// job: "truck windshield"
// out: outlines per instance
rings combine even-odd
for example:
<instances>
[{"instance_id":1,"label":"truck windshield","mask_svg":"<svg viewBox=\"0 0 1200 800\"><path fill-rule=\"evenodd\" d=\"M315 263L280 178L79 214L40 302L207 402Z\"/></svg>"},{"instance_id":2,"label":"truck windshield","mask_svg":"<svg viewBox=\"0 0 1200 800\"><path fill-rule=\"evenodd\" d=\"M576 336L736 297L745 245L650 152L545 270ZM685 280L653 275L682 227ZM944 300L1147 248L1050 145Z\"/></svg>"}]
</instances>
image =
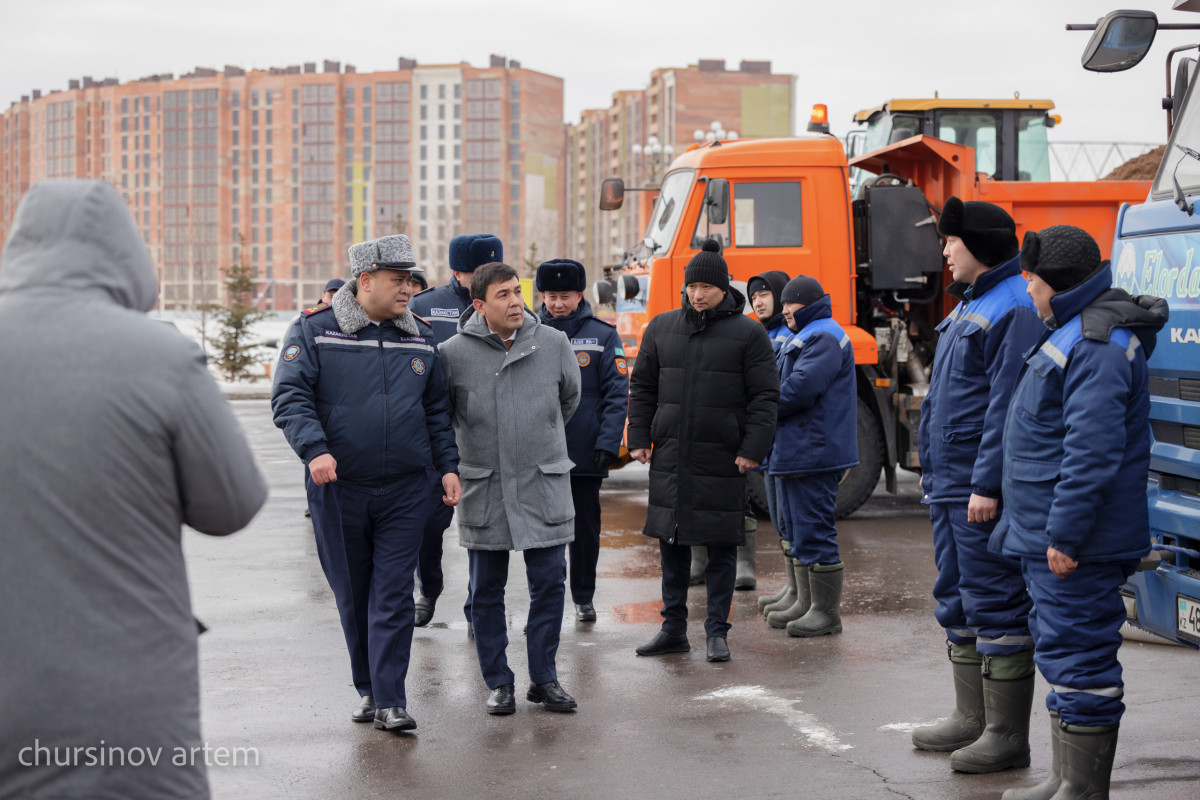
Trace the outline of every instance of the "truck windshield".
<instances>
[{"instance_id":1,"label":"truck windshield","mask_svg":"<svg viewBox=\"0 0 1200 800\"><path fill-rule=\"evenodd\" d=\"M1183 147L1195 153L1200 151L1200 99L1195 90L1197 81L1193 80L1187 91L1186 99L1172 130L1166 153L1163 157L1155 181L1152 194L1157 199L1173 196L1173 179L1177 181L1184 192L1190 194L1200 193L1200 160L1188 154Z\"/></svg>"},{"instance_id":2,"label":"truck windshield","mask_svg":"<svg viewBox=\"0 0 1200 800\"><path fill-rule=\"evenodd\" d=\"M644 237L653 242L650 255L660 255L667 252L678 227L689 192L693 183L694 169L672 171L664 179Z\"/></svg>"}]
</instances>

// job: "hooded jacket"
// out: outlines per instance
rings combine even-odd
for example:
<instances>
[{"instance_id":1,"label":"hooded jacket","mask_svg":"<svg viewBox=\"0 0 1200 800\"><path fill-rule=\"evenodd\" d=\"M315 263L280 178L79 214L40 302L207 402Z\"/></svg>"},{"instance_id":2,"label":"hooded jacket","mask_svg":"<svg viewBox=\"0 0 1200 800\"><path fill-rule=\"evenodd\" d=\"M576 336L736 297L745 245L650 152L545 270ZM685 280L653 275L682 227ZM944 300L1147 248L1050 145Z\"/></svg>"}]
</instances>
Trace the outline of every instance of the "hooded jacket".
<instances>
[{"instance_id":1,"label":"hooded jacket","mask_svg":"<svg viewBox=\"0 0 1200 800\"><path fill-rule=\"evenodd\" d=\"M918 438L924 503L967 502L972 493L985 497L999 498L1003 463L1002 436L1008 406L1025 354L1045 332L1027 292L1028 282L1021 274L1018 256L981 274L973 286L957 281L946 290L963 300L936 329L940 335L928 393L921 405L921 421Z\"/></svg>"},{"instance_id":2,"label":"hooded jacket","mask_svg":"<svg viewBox=\"0 0 1200 800\"><path fill-rule=\"evenodd\" d=\"M777 354L785 341L790 337L791 333L783 317L781 297L782 292L789 280L787 273L779 270L771 270L752 277L748 283L748 292L751 284L757 279L765 283L772 293L773 297L773 315L762 323L771 342L773 351Z\"/></svg>"},{"instance_id":3,"label":"hooded jacket","mask_svg":"<svg viewBox=\"0 0 1200 800\"><path fill-rule=\"evenodd\" d=\"M442 475L456 471L458 455L450 422L442 368L430 327L409 312L375 326L356 298L358 279L353 279L335 294L331 305L321 304L302 313L285 336L272 393L274 420L304 464L327 452L337 460L337 483L375 494L392 492L432 466Z\"/></svg>"},{"instance_id":4,"label":"hooded jacket","mask_svg":"<svg viewBox=\"0 0 1200 800\"><path fill-rule=\"evenodd\" d=\"M266 499L266 488L236 419L207 369L200 349L171 326L146 317L157 296L153 262L118 191L99 180L47 180L34 185L22 200L0 262L0 370L6 377L0 397L0 507L5 515L0 531L0 706L4 711L4 757L0 759L0 795L16 797L93 798L141 797L208 798L204 765L174 766L170 760L175 748L203 747L199 717L197 626L192 616L181 538L183 523L206 534L225 535L245 527ZM17 747L35 744L47 747L162 747L158 765L70 768L20 765Z\"/></svg>"},{"instance_id":5,"label":"hooded jacket","mask_svg":"<svg viewBox=\"0 0 1200 800\"><path fill-rule=\"evenodd\" d=\"M1011 401L1004 431L1003 512L990 546L1009 555L1044 559L1050 546L1081 562L1140 558L1148 551L1150 538L1146 484L1150 453L1148 370L1146 360L1168 315L1166 300L1147 296L1132 298L1122 290L1112 289L1110 265L1105 261L1095 273L1073 288L1052 296L1050 328L1026 359Z\"/></svg>"},{"instance_id":6,"label":"hooded jacket","mask_svg":"<svg viewBox=\"0 0 1200 800\"><path fill-rule=\"evenodd\" d=\"M568 335L581 375L581 395L579 405L566 426L569 457L575 464L571 475L607 477L608 470L597 470L594 463L595 450L602 450L618 456L623 436L628 404L628 368L621 340L613 326L594 317L589 301L582 299L578 308L566 317L554 318L544 305L539 314L541 323Z\"/></svg>"},{"instance_id":7,"label":"hooded jacket","mask_svg":"<svg viewBox=\"0 0 1200 800\"><path fill-rule=\"evenodd\" d=\"M580 402L580 368L566 335L543 324L529 310L510 350L488 327L485 319L472 308L461 316L457 335L440 345L449 390L450 408L461 457L459 472L463 493L457 510L460 544L472 550L522 550L562 545L574 539L574 512L569 476L573 463L568 455L565 427Z\"/></svg>"},{"instance_id":8,"label":"hooded jacket","mask_svg":"<svg viewBox=\"0 0 1200 800\"><path fill-rule=\"evenodd\" d=\"M745 476L739 472L734 459L741 456L760 463L766 459L774 433L779 384L771 346L761 323L744 315L745 297L732 287L717 308L698 313L683 296L682 307L653 317L645 331L632 376L627 439L629 450L652 447L646 535L679 545L729 545L743 542Z\"/></svg>"},{"instance_id":9,"label":"hooded jacket","mask_svg":"<svg viewBox=\"0 0 1200 800\"><path fill-rule=\"evenodd\" d=\"M771 475L784 476L842 470L858 465L856 375L853 348L848 336L832 316L831 300L827 295L796 312L794 316L798 331L787 340L776 358L781 378L776 435L770 462Z\"/></svg>"}]
</instances>

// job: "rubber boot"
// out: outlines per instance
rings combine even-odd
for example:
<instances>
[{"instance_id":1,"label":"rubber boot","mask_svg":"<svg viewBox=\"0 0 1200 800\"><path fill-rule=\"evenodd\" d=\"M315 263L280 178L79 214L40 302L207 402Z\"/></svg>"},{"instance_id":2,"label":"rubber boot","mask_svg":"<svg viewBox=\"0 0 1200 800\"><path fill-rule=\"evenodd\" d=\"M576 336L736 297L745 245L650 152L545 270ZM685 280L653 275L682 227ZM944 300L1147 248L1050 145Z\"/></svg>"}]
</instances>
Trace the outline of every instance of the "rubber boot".
<instances>
[{"instance_id":1,"label":"rubber boot","mask_svg":"<svg viewBox=\"0 0 1200 800\"><path fill-rule=\"evenodd\" d=\"M764 615L774 610L789 607L795 602L796 587L794 570L791 565L791 550L790 543L786 540L781 540L780 544L785 560L785 585L775 595L762 596L758 598L758 604Z\"/></svg>"},{"instance_id":2,"label":"rubber boot","mask_svg":"<svg viewBox=\"0 0 1200 800\"><path fill-rule=\"evenodd\" d=\"M790 606L767 613L766 617L770 627L778 629L786 628L789 623L800 618L807 612L811 605L809 573L809 566L800 564L796 559L791 559L791 569L793 573L796 587L795 601Z\"/></svg>"},{"instance_id":3,"label":"rubber boot","mask_svg":"<svg viewBox=\"0 0 1200 800\"><path fill-rule=\"evenodd\" d=\"M1003 794L1001 800L1051 800L1061 784L1061 770L1060 737L1061 727L1059 723L1059 714L1050 711L1052 760L1049 774L1041 783L1032 787L1008 789Z\"/></svg>"},{"instance_id":4,"label":"rubber boot","mask_svg":"<svg viewBox=\"0 0 1200 800\"><path fill-rule=\"evenodd\" d=\"M948 718L938 723L914 729L912 733L912 744L918 749L929 751L945 752L957 750L973 743L982 735L985 725L982 668L982 658L978 653L974 644L953 644L948 642L948 653L952 668L955 692L955 709Z\"/></svg>"},{"instance_id":5,"label":"rubber boot","mask_svg":"<svg viewBox=\"0 0 1200 800\"><path fill-rule=\"evenodd\" d=\"M951 767L954 771L973 773L992 773L1015 767L1028 767L1030 763L1030 748L1028 738L1030 713L1034 691L1034 667L1032 650L1010 655L984 657L983 672L984 701L986 725L982 736L974 743L951 754Z\"/></svg>"},{"instance_id":6,"label":"rubber boot","mask_svg":"<svg viewBox=\"0 0 1200 800\"><path fill-rule=\"evenodd\" d=\"M1061 726L1059 734L1061 784L1050 800L1108 800L1111 774L1118 737L1118 726L1101 727Z\"/></svg>"},{"instance_id":7,"label":"rubber boot","mask_svg":"<svg viewBox=\"0 0 1200 800\"><path fill-rule=\"evenodd\" d=\"M806 614L800 618L791 622L787 626L788 635L802 638L841 633L843 629L840 617L840 606L843 586L844 566L842 562L832 565L815 564L810 567L808 575L811 595L811 604Z\"/></svg>"},{"instance_id":8,"label":"rubber boot","mask_svg":"<svg viewBox=\"0 0 1200 800\"><path fill-rule=\"evenodd\" d=\"M753 517L747 516L745 520L746 543L738 547L734 590L751 590L756 588L756 542L757 520Z\"/></svg>"},{"instance_id":9,"label":"rubber boot","mask_svg":"<svg viewBox=\"0 0 1200 800\"><path fill-rule=\"evenodd\" d=\"M693 586L700 585L705 583L705 574L708 562L708 551L706 546L694 546L690 548L692 554L689 581L689 586Z\"/></svg>"}]
</instances>

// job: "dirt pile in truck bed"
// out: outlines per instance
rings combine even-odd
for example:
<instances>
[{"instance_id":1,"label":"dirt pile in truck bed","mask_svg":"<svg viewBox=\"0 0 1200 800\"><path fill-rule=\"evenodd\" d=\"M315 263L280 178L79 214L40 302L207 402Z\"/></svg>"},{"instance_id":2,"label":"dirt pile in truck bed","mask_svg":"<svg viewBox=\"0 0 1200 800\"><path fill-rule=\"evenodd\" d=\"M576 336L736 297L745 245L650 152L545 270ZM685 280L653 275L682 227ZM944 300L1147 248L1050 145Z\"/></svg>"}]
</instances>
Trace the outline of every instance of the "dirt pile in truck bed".
<instances>
[{"instance_id":1,"label":"dirt pile in truck bed","mask_svg":"<svg viewBox=\"0 0 1200 800\"><path fill-rule=\"evenodd\" d=\"M1153 150L1129 160L1099 180L1152 180L1155 176L1166 149L1166 145L1161 145Z\"/></svg>"}]
</instances>

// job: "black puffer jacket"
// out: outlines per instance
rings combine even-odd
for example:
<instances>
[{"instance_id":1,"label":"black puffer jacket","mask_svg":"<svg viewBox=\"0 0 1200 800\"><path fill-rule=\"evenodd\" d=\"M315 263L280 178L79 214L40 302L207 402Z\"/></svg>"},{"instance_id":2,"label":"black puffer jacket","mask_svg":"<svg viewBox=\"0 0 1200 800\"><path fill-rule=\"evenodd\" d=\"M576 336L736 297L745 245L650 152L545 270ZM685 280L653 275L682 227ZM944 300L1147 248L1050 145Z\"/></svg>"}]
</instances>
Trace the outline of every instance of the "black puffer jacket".
<instances>
[{"instance_id":1,"label":"black puffer jacket","mask_svg":"<svg viewBox=\"0 0 1200 800\"><path fill-rule=\"evenodd\" d=\"M738 455L762 463L770 448L775 428L779 383L771 344L761 323L744 315L745 296L732 288L717 309L697 313L684 298L682 308L656 316L646 328L632 375L627 438L629 450L654 446L651 466L646 534L679 545L741 544L744 537L743 521L745 478L734 463Z\"/></svg>"}]
</instances>

